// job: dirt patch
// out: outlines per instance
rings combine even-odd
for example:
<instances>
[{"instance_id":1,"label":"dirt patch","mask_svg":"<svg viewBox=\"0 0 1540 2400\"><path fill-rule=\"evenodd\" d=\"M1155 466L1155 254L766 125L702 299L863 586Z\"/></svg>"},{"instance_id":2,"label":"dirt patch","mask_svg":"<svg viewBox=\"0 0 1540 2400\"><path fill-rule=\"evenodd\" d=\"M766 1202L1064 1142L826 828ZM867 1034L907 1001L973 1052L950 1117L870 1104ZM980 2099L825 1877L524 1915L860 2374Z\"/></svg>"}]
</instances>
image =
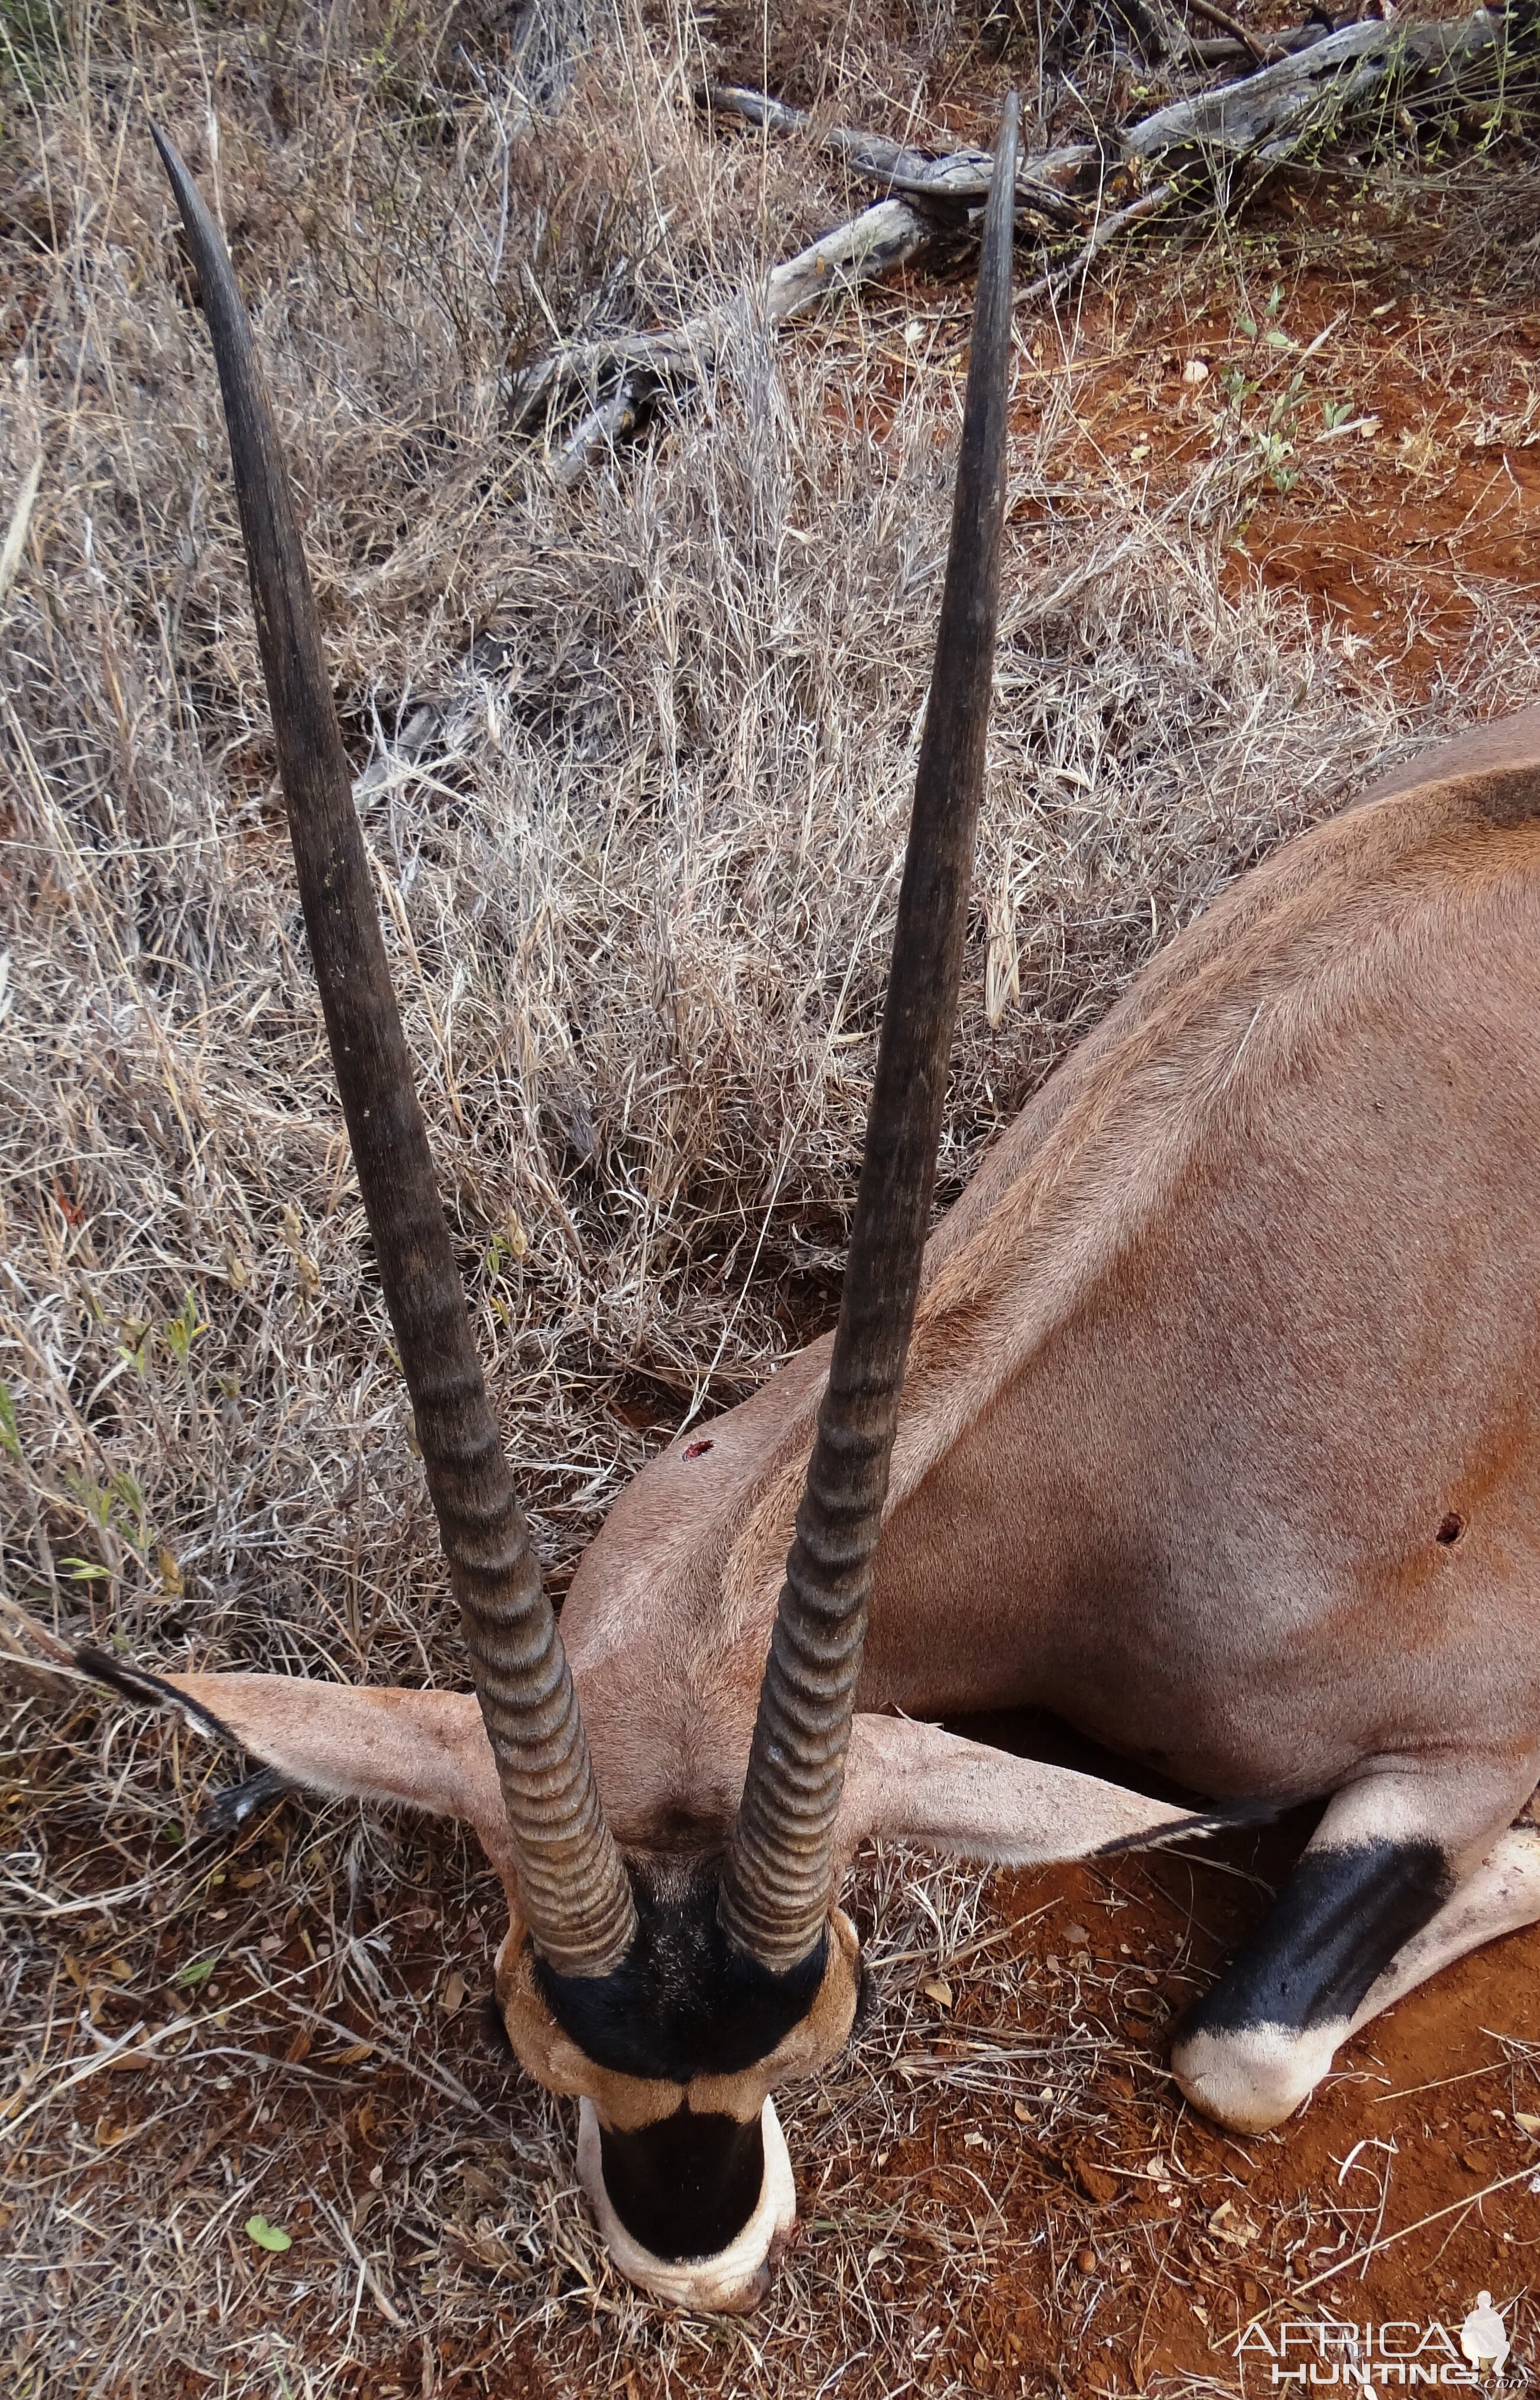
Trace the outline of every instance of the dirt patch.
<instances>
[{"instance_id":1,"label":"dirt patch","mask_svg":"<svg viewBox=\"0 0 1540 2400\"><path fill-rule=\"evenodd\" d=\"M1509 290L1488 295L1451 239L1450 202L1424 195L1387 197L1325 174L1251 211L1245 239L1216 250L1202 266L1180 252L1138 262L1064 326L1037 329L1018 384L1017 424L1054 426L1064 484L1054 504L1067 513L1095 511L1111 482L1151 501L1179 502L1211 523L1230 521L1231 582L1253 572L1270 589L1297 595L1347 656L1383 661L1407 697L1423 702L1463 670L1502 591L1521 609L1540 583L1540 307Z\"/></svg>"},{"instance_id":2,"label":"dirt patch","mask_svg":"<svg viewBox=\"0 0 1540 2400\"><path fill-rule=\"evenodd\" d=\"M978 2355L1010 2364L1053 2354L1072 2389L1138 2390L1184 2374L1239 2390L1267 2389L1282 2330L1328 2319L1357 2324L1462 2319L1482 2287L1499 2291L1520 2355L1533 2339L1530 2288L1540 2227L1532 2184L1540 2174L1540 2140L1515 2120L1536 2113L1540 2047L1524 1987L1540 1964L1540 1936L1526 1932L1465 1961L1347 2047L1330 2079L1297 2120L1273 2136L1241 2140L1216 2130L1179 2103L1164 2073L1168 2021L1258 1918L1266 1898L1247 1877L1280 1874L1292 1847L1279 1839L1190 1870L1154 1861L1108 1889L1085 1873L1020 1879L1013 1900L1038 1908L1056 1884L1056 1904L1035 1933L1039 1976L1050 1943L1058 1957L1057 2005L1075 2021L1115 2026L1120 2045L1090 2084L1105 2114L1087 2139L1079 2128L1060 2148L1056 2184L1041 2183L1036 2202L1056 2224L1068 2269L1056 2286L1058 2309L1013 2291L985 2311L971 2366L984 2390L1009 2391L1009 2380L982 2376ZM1148 2000L1131 1991L1125 1951L1150 1977ZM1075 1958L1070 1925L1091 1935Z\"/></svg>"}]
</instances>

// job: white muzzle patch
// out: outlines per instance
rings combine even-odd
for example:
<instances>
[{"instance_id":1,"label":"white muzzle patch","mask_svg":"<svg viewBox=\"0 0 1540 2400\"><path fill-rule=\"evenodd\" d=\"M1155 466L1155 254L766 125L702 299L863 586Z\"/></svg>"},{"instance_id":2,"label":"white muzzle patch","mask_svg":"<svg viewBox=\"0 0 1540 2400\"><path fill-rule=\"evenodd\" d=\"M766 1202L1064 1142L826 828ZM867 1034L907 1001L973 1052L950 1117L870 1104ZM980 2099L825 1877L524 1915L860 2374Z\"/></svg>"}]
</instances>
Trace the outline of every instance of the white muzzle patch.
<instances>
[{"instance_id":1,"label":"white muzzle patch","mask_svg":"<svg viewBox=\"0 0 1540 2400\"><path fill-rule=\"evenodd\" d=\"M789 2155L771 2098L766 2095L760 2120L765 2171L756 2210L732 2242L720 2253L703 2259L667 2260L653 2255L629 2232L617 2215L604 2183L599 2120L591 2099L580 2098L577 2162L579 2175L611 2260L626 2278L657 2298L687 2311L749 2313L770 2287L769 2261L795 2225L797 2205Z\"/></svg>"}]
</instances>

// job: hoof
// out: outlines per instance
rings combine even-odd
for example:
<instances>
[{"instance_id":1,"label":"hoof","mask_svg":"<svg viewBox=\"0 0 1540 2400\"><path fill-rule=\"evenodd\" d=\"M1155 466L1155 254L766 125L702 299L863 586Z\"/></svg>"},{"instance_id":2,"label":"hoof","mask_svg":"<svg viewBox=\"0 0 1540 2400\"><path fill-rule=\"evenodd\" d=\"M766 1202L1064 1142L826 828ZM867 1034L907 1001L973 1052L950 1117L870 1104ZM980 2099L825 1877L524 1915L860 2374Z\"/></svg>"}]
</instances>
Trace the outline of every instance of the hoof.
<instances>
[{"instance_id":1,"label":"hoof","mask_svg":"<svg viewBox=\"0 0 1540 2400\"><path fill-rule=\"evenodd\" d=\"M1340 2023L1302 2032L1283 2025L1265 2025L1212 2031L1198 2028L1178 2039L1172 2051L1171 2071L1184 2096L1206 2116L1232 2131L1254 2134L1274 2129L1299 2109L1329 2069L1337 2047L1347 2036L1349 2025Z\"/></svg>"},{"instance_id":2,"label":"hoof","mask_svg":"<svg viewBox=\"0 0 1540 2400\"><path fill-rule=\"evenodd\" d=\"M760 2116L765 2169L758 2201L750 2218L728 2247L711 2257L674 2260L658 2257L633 2237L617 2215L604 2183L599 2121L591 2100L580 2099L577 2167L607 2251L618 2270L648 2294L688 2312L750 2314L769 2290L770 2266L787 2246L797 2218L796 2190L786 2145L771 2099L766 2096Z\"/></svg>"}]
</instances>

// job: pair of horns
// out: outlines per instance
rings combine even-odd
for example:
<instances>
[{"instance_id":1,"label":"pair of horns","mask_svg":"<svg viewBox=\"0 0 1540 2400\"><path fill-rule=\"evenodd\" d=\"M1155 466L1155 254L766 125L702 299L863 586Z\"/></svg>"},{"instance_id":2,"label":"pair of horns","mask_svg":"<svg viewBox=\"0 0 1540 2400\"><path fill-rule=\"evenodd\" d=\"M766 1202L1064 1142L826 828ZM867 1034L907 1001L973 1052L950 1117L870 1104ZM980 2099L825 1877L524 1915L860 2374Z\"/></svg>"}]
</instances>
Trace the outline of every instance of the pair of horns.
<instances>
[{"instance_id":1,"label":"pair of horns","mask_svg":"<svg viewBox=\"0 0 1540 2400\"><path fill-rule=\"evenodd\" d=\"M262 658L304 911L345 1118L517 1860L523 1912L537 1949L558 1974L600 1977L620 1965L637 1930L631 1884L601 1810L574 1686L487 1396L443 1207L388 969L285 467L225 246L180 157L155 134L191 245L222 388ZM820 1939L830 1900L833 1837L942 1121L983 770L996 622L1002 500L1016 121L1015 99L1006 102L988 207L949 553L856 1216L829 1379L763 1682L745 1788L722 1876L719 1912L730 1940L771 1972L799 1965Z\"/></svg>"}]
</instances>

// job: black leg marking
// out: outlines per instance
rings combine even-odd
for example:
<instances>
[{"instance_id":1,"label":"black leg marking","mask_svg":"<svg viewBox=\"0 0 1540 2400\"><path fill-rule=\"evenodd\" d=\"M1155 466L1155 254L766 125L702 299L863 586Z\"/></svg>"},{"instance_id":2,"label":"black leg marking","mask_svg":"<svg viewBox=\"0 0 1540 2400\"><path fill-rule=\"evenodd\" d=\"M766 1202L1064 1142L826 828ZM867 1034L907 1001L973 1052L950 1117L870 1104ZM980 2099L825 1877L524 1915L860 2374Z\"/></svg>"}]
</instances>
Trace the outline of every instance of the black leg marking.
<instances>
[{"instance_id":1,"label":"black leg marking","mask_svg":"<svg viewBox=\"0 0 1540 2400\"><path fill-rule=\"evenodd\" d=\"M1244 1945L1217 1987L1190 2011L1182 2025L1183 2040L1197 2033L1220 2035L1267 2025L1302 2033L1320 2025L1345 2022L1397 1950L1430 1920L1453 1889L1453 1876L1442 1849L1431 1840L1397 1843L1383 1838L1338 1848L1306 1850L1261 1926Z\"/></svg>"},{"instance_id":2,"label":"black leg marking","mask_svg":"<svg viewBox=\"0 0 1540 2400\"><path fill-rule=\"evenodd\" d=\"M710 2257L721 2252L747 2224L758 2202L764 2175L764 2152L759 2117L743 2125L725 2114L697 2114L685 2107L634 2134L599 2130L605 2186L617 2216L634 2238L656 2257L673 2261Z\"/></svg>"}]
</instances>

